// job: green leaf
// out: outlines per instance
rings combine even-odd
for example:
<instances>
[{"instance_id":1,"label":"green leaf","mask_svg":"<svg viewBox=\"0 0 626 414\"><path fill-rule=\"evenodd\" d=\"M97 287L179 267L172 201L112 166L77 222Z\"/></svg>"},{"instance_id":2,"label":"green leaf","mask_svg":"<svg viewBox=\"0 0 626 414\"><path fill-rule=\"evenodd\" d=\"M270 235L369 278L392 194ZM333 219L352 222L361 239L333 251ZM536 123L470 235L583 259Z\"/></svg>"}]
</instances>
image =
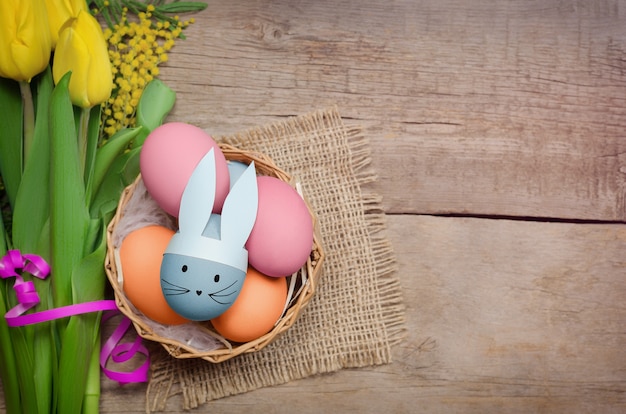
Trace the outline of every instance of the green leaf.
<instances>
[{"instance_id":1,"label":"green leaf","mask_svg":"<svg viewBox=\"0 0 626 414\"><path fill-rule=\"evenodd\" d=\"M59 356L59 366L58 383L54 385L60 390L57 394L57 413L80 413L90 366L89 361L96 344L93 338L95 329L99 329L100 313L89 313L71 317L61 341L63 345Z\"/></svg>"},{"instance_id":2,"label":"green leaf","mask_svg":"<svg viewBox=\"0 0 626 414\"><path fill-rule=\"evenodd\" d=\"M87 199L91 201L93 193L97 193L110 168L114 161L128 146L131 141L136 138L142 129L141 126L137 128L126 128L119 131L110 138L97 152L92 177L87 186Z\"/></svg>"},{"instance_id":3,"label":"green leaf","mask_svg":"<svg viewBox=\"0 0 626 414\"><path fill-rule=\"evenodd\" d=\"M2 379L4 394L5 407L8 412L21 412L20 391L18 385L18 376L15 356L10 334L10 330L4 318L0 318L0 375ZM7 280L0 280L0 312L3 316L11 307L5 302L6 291L11 289ZM7 250L0 249L0 253L3 257Z\"/></svg>"},{"instance_id":4,"label":"green leaf","mask_svg":"<svg viewBox=\"0 0 626 414\"><path fill-rule=\"evenodd\" d=\"M59 361L58 389L60 390L57 408L58 413L80 413L90 369L96 369L89 364L98 338L100 312L80 315L71 317L67 327L61 339L62 344ZM94 233L96 244L94 251L84 257L74 270L72 274L72 280L75 303L80 303L103 299L106 279L104 268L104 259L106 252L106 230L103 220L93 220L90 227ZM62 390L72 390L67 392Z\"/></svg>"},{"instance_id":5,"label":"green leaf","mask_svg":"<svg viewBox=\"0 0 626 414\"><path fill-rule=\"evenodd\" d=\"M173 108L176 98L176 93L159 79L154 79L147 84L140 98L137 108L137 125L142 126L146 128L144 135L133 143L133 147L137 147L141 146L150 132L162 124L165 118Z\"/></svg>"},{"instance_id":6,"label":"green leaf","mask_svg":"<svg viewBox=\"0 0 626 414\"><path fill-rule=\"evenodd\" d=\"M209 4L201 2L182 1L176 2L169 3L162 5L158 6L156 9L161 12L168 13L175 13L196 12L204 10Z\"/></svg>"},{"instance_id":7,"label":"green leaf","mask_svg":"<svg viewBox=\"0 0 626 414\"><path fill-rule=\"evenodd\" d=\"M140 148L135 148L118 156L113 162L99 188L90 207L90 212L93 217L103 216L115 210L124 189L134 181L139 173L139 162Z\"/></svg>"},{"instance_id":8,"label":"green leaf","mask_svg":"<svg viewBox=\"0 0 626 414\"><path fill-rule=\"evenodd\" d=\"M20 187L17 194L13 216L13 240L15 245L24 252L40 254L36 249L44 225L49 218L49 204L50 194L49 190L50 176L50 152L49 119L48 115L53 84L52 75L49 67L37 81L36 100L37 111L33 142L29 156L26 162ZM49 256L43 256L48 260Z\"/></svg>"},{"instance_id":9,"label":"green leaf","mask_svg":"<svg viewBox=\"0 0 626 414\"><path fill-rule=\"evenodd\" d=\"M33 332L33 349L34 367L33 376L35 380L35 394L38 400L38 407L44 413L49 412L55 404L55 398L54 385L56 381L58 368L57 361L56 327L56 323L52 322L44 322L24 328L32 328ZM51 279L41 280L37 278L33 278L35 288L39 295L41 300L37 309L49 309L55 307L52 302ZM38 245L35 252L43 257L50 257L50 220L48 219L41 230Z\"/></svg>"},{"instance_id":10,"label":"green leaf","mask_svg":"<svg viewBox=\"0 0 626 414\"><path fill-rule=\"evenodd\" d=\"M24 172L17 197L13 225L13 237L15 246L24 252L37 254L48 260L50 259L50 210L49 206L50 194L50 152L49 119L50 101L53 88L53 81L50 67L34 80L36 98L35 102L36 114L32 145L25 165ZM34 388L30 391L36 402L40 413L48 413L53 405L53 374L56 370L56 346L54 342L53 324L48 322L23 327L28 343L32 350L33 366L31 373L34 381ZM48 309L54 307L51 303L50 280L41 280L32 278L41 301L37 309Z\"/></svg>"},{"instance_id":11,"label":"green leaf","mask_svg":"<svg viewBox=\"0 0 626 414\"><path fill-rule=\"evenodd\" d=\"M84 109L82 116L88 116L88 121L86 133L86 141L87 141L85 158L84 173L84 182L89 183L93 174L96 160L96 154L98 150L99 143L101 111L101 105L97 105L89 109Z\"/></svg>"},{"instance_id":12,"label":"green leaf","mask_svg":"<svg viewBox=\"0 0 626 414\"><path fill-rule=\"evenodd\" d=\"M90 220L88 240L90 240L90 252L83 257L72 273L72 283L73 299L74 303L79 303L104 299L104 290L106 279L104 264L107 246L106 245L106 225L103 218Z\"/></svg>"},{"instance_id":13,"label":"green leaf","mask_svg":"<svg viewBox=\"0 0 626 414\"><path fill-rule=\"evenodd\" d=\"M23 126L23 119L22 100L18 83L9 79L4 78L0 78L0 174L2 177L11 206L14 206L18 189L21 179L23 163L23 144L22 140Z\"/></svg>"},{"instance_id":14,"label":"green leaf","mask_svg":"<svg viewBox=\"0 0 626 414\"><path fill-rule=\"evenodd\" d=\"M33 351L33 372L30 374L33 376L35 388L31 391L37 401L37 405L40 413L44 414L50 412L53 399L53 365L57 362L53 355L55 355L55 347L51 330L53 325L50 321L28 327L34 332L32 345ZM47 309L47 299L38 305L42 309ZM40 296L49 294L46 289L46 292L38 292Z\"/></svg>"},{"instance_id":15,"label":"green leaf","mask_svg":"<svg viewBox=\"0 0 626 414\"><path fill-rule=\"evenodd\" d=\"M18 375L18 366L11 334L11 328L9 328L4 318L0 318L0 375L2 379L6 412L22 412L19 382ZM11 281L4 279L0 279L0 314L4 315L12 306L6 299L9 293L13 295L13 290L10 284ZM6 235L4 227L4 223L0 219L0 257L4 256L7 252Z\"/></svg>"},{"instance_id":16,"label":"green leaf","mask_svg":"<svg viewBox=\"0 0 626 414\"><path fill-rule=\"evenodd\" d=\"M88 375L86 380L85 393L83 397L82 411L84 414L93 413L97 413L99 409L101 392L100 357L100 349L96 346L93 350L89 364ZM97 344L101 342L99 334L95 342Z\"/></svg>"},{"instance_id":17,"label":"green leaf","mask_svg":"<svg viewBox=\"0 0 626 414\"><path fill-rule=\"evenodd\" d=\"M35 106L37 110L31 148L24 167L24 173L16 197L13 219L13 245L24 253L35 253L49 260L49 238L46 224L49 219L49 167L50 151L48 114L53 83L51 71L48 67L43 73L31 82L36 96ZM27 360L32 360L32 367L24 368L26 361L20 361L21 369L28 369L33 382L29 390L31 397L39 412L49 412L52 399L52 336L50 323L21 327L18 332L14 329L11 333L12 338L22 348ZM49 282L36 279L34 283L41 299L40 309L48 309Z\"/></svg>"},{"instance_id":18,"label":"green leaf","mask_svg":"<svg viewBox=\"0 0 626 414\"><path fill-rule=\"evenodd\" d=\"M9 248L8 244L7 243L7 235L8 237L5 227L4 221L0 216L0 257L4 256Z\"/></svg>"},{"instance_id":19,"label":"green leaf","mask_svg":"<svg viewBox=\"0 0 626 414\"><path fill-rule=\"evenodd\" d=\"M50 199L51 217L51 264L53 271L53 276L52 280L55 306L62 306L72 304L71 274L84 255L84 241L87 231L89 220L89 215L85 202L85 192L83 176L80 165L73 111L68 89L70 74L68 73L58 83L52 94L50 109L51 155L51 195Z\"/></svg>"},{"instance_id":20,"label":"green leaf","mask_svg":"<svg viewBox=\"0 0 626 414\"><path fill-rule=\"evenodd\" d=\"M49 412L49 407L38 407L38 400L32 396L24 395L24 392L35 389L35 379L33 375L34 369L34 361L32 351L32 343L27 340L24 330L25 327L11 328L9 332L15 356L16 369L19 387L22 393L21 404L22 402L22 409L24 413L42 413Z\"/></svg>"},{"instance_id":21,"label":"green leaf","mask_svg":"<svg viewBox=\"0 0 626 414\"><path fill-rule=\"evenodd\" d=\"M130 0L123 0L123 4L133 13L137 15L138 14L143 11L145 11L145 6L140 3L136 1Z\"/></svg>"}]
</instances>

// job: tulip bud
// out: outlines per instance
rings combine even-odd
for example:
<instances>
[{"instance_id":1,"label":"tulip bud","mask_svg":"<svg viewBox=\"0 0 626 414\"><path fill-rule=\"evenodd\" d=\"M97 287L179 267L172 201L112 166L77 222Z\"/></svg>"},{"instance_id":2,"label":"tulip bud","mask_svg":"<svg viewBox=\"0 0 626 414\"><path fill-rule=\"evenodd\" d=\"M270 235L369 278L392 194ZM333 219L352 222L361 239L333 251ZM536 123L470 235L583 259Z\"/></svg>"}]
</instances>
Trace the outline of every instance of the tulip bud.
<instances>
[{"instance_id":1,"label":"tulip bud","mask_svg":"<svg viewBox=\"0 0 626 414\"><path fill-rule=\"evenodd\" d=\"M46 3L51 34L52 48L56 46L61 28L71 18L76 17L81 10L87 11L87 2L84 0L45 0Z\"/></svg>"},{"instance_id":2,"label":"tulip bud","mask_svg":"<svg viewBox=\"0 0 626 414\"><path fill-rule=\"evenodd\" d=\"M112 90L112 75L107 46L101 27L97 20L88 11L79 11L77 16L67 21L59 33L59 37L54 54L53 67L53 76L56 84L68 71L72 72L69 84L69 93L73 104L85 108L92 107L103 102L109 98Z\"/></svg>"},{"instance_id":3,"label":"tulip bud","mask_svg":"<svg viewBox=\"0 0 626 414\"><path fill-rule=\"evenodd\" d=\"M19 81L28 81L45 69L49 62L51 50L51 43L48 19L46 15L46 8L43 0L0 0L0 77L10 78Z\"/></svg>"}]
</instances>

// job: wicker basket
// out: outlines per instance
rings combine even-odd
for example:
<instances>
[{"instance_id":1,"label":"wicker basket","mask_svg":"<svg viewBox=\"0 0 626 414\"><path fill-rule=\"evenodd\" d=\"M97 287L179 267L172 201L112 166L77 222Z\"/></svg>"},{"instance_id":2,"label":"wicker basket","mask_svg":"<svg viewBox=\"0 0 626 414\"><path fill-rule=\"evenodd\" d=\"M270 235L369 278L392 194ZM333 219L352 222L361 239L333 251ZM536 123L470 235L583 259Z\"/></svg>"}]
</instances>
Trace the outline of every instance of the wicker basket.
<instances>
[{"instance_id":1,"label":"wicker basket","mask_svg":"<svg viewBox=\"0 0 626 414\"><path fill-rule=\"evenodd\" d=\"M306 263L297 274L289 277L294 293L288 302L282 316L271 331L256 340L244 343L231 343L222 337L214 330L209 322L190 322L195 335L205 335L218 340L221 344L220 348L209 350L199 350L175 337L170 337L156 332L154 328L156 322L149 320L128 301L118 281L117 261L113 241L113 234L116 226L124 215L125 208L142 177L137 177L136 181L125 189L119 201L117 212L107 228L107 239L108 251L104 262L107 276L113 288L119 310L132 321L138 334L145 339L159 343L175 358L201 358L211 362L218 363L227 360L243 353L254 352L263 348L293 325L302 310L314 294L321 272L324 255L315 214L307 202L314 224L314 237L312 250ZM276 166L270 158L262 154L240 150L229 145L219 144L227 160L237 161L248 163L254 160L257 174L273 176L296 187L294 180L290 175Z\"/></svg>"}]
</instances>

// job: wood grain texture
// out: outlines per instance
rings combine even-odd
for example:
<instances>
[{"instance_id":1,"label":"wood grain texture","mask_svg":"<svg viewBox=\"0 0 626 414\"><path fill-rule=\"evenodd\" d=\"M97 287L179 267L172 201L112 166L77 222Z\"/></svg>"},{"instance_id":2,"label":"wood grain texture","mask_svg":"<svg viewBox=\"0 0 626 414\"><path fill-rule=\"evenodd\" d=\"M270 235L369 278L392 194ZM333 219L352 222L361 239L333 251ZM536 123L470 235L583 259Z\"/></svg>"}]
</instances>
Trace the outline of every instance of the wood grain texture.
<instances>
[{"instance_id":1,"label":"wood grain texture","mask_svg":"<svg viewBox=\"0 0 626 414\"><path fill-rule=\"evenodd\" d=\"M623 276L624 259L620 258L626 247L626 227L619 225L549 223L463 218L448 218L406 215L388 217L389 235L398 256L399 273L406 297L408 334L406 339L394 352L394 361L391 365L353 370L343 370L333 374L318 376L211 402L196 411L216 413L253 412L289 413L346 412L352 413L459 412L469 413L588 412L618 413L626 410L626 334L626 280ZM143 412L145 401L142 386L120 387L103 379L105 389L102 407L102 413ZM175 396L170 402L167 412L180 412L181 400Z\"/></svg>"},{"instance_id":2,"label":"wood grain texture","mask_svg":"<svg viewBox=\"0 0 626 414\"><path fill-rule=\"evenodd\" d=\"M381 1L345 2L284 0L267 2L234 1L227 4L211 4L209 10L197 17L198 23L189 30L189 40L178 45L162 75L180 94L174 117L198 124L219 135L337 103L343 116L365 127L378 156L373 160L382 177L378 188L390 213L447 213L605 220L625 219L624 197L626 104L625 40L626 34L625 1L499 1L427 0Z\"/></svg>"},{"instance_id":3,"label":"wood grain texture","mask_svg":"<svg viewBox=\"0 0 626 414\"><path fill-rule=\"evenodd\" d=\"M407 338L394 352L394 364L314 377L215 401L196 411L216 413L360 412L499 413L620 413L626 411L626 258L626 187L626 0L409 0L342 2L323 0L234 0L226 2L209 1L209 9L199 14L162 69L162 77L179 95L171 119L192 123L220 136L336 104L346 123L363 126L371 141L373 164L380 178L370 189L382 194L407 305ZM103 413L137 413L145 411L145 385L119 386L103 379ZM435 214L512 217L517 220L427 216ZM180 413L181 399L173 397L167 411ZM523 221L524 218L552 218L570 223ZM584 224L591 219L614 223Z\"/></svg>"}]
</instances>

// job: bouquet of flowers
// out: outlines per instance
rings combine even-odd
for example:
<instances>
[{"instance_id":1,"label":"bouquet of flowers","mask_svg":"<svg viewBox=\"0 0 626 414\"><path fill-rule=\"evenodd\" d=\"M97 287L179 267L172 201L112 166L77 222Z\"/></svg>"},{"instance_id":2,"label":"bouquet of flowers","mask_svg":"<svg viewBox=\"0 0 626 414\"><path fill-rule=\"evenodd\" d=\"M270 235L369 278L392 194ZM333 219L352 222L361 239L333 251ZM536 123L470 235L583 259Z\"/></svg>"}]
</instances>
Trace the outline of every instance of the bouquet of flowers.
<instances>
[{"instance_id":1,"label":"bouquet of flowers","mask_svg":"<svg viewBox=\"0 0 626 414\"><path fill-rule=\"evenodd\" d=\"M135 0L1 0L0 5L0 205L2 212L0 223L0 334L0 370L7 411L11 413L98 412L100 376L100 312L76 311L74 307L105 300L106 225L114 215L121 191L137 177L139 154L143 141L151 131L162 123L174 104L175 93L158 79L158 64L166 60L168 51L187 25L171 14L200 10L207 6L203 3L154 1L148 4Z\"/></svg>"}]
</instances>

